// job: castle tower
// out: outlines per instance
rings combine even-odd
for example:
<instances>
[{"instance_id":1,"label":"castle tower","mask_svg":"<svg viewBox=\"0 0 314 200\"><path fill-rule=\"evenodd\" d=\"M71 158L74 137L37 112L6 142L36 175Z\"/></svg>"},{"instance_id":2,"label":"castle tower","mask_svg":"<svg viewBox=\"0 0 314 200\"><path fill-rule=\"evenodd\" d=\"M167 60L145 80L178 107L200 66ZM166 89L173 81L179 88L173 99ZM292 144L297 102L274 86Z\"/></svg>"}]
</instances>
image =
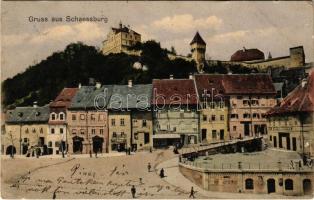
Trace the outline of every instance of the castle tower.
<instances>
[{"instance_id":1,"label":"castle tower","mask_svg":"<svg viewBox=\"0 0 314 200\"><path fill-rule=\"evenodd\" d=\"M193 39L190 44L191 47L192 57L195 61L197 65L197 68L198 72L202 72L204 67L205 61L206 44L204 40L202 38L198 32L197 31Z\"/></svg>"}]
</instances>

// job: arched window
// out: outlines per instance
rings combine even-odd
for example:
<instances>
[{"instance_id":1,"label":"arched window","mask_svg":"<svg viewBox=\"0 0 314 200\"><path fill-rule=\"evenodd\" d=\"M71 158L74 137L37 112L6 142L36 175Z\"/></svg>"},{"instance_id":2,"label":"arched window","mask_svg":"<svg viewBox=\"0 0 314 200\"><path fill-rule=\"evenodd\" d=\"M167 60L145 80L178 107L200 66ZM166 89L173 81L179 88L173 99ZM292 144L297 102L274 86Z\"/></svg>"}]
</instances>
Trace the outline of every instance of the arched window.
<instances>
[{"instance_id":1,"label":"arched window","mask_svg":"<svg viewBox=\"0 0 314 200\"><path fill-rule=\"evenodd\" d=\"M56 120L56 115L57 114L53 113L51 115L51 120Z\"/></svg>"},{"instance_id":2,"label":"arched window","mask_svg":"<svg viewBox=\"0 0 314 200\"><path fill-rule=\"evenodd\" d=\"M59 114L59 118L60 120L64 120L64 113L62 112L60 113Z\"/></svg>"},{"instance_id":3,"label":"arched window","mask_svg":"<svg viewBox=\"0 0 314 200\"><path fill-rule=\"evenodd\" d=\"M254 189L254 184L253 179L249 178L250 179L246 179L245 182L245 188L248 189Z\"/></svg>"},{"instance_id":4,"label":"arched window","mask_svg":"<svg viewBox=\"0 0 314 200\"><path fill-rule=\"evenodd\" d=\"M291 179L286 179L285 182L285 190L293 190L293 180Z\"/></svg>"}]
</instances>

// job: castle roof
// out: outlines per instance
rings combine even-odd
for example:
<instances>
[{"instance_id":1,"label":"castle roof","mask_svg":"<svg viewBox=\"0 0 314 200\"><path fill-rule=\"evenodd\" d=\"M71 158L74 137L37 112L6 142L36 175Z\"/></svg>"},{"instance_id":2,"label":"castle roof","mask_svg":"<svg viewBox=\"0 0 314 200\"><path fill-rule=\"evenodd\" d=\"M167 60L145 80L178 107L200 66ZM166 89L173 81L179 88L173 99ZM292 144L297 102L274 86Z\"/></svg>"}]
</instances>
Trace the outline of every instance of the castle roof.
<instances>
[{"instance_id":1,"label":"castle roof","mask_svg":"<svg viewBox=\"0 0 314 200\"><path fill-rule=\"evenodd\" d=\"M198 104L198 102L196 90L194 82L192 79L154 79L153 82L153 100L152 104L156 105L157 104L173 104L171 105L177 104L186 105L188 104L193 105Z\"/></svg>"},{"instance_id":2,"label":"castle roof","mask_svg":"<svg viewBox=\"0 0 314 200\"><path fill-rule=\"evenodd\" d=\"M66 107L70 106L72 98L73 98L78 90L78 88L64 88L59 94L54 101L50 103L50 107L53 108L58 108L62 107L63 108L68 108Z\"/></svg>"},{"instance_id":3,"label":"castle roof","mask_svg":"<svg viewBox=\"0 0 314 200\"><path fill-rule=\"evenodd\" d=\"M6 114L6 120L5 122L10 124L29 123L47 123L49 118L49 107L50 106L46 105L42 107L16 107L16 108L12 110L8 110Z\"/></svg>"},{"instance_id":4,"label":"castle roof","mask_svg":"<svg viewBox=\"0 0 314 200\"><path fill-rule=\"evenodd\" d=\"M200 32L196 32L196 33L193 39L190 44L191 45L195 43L206 45L206 43L202 38L199 33Z\"/></svg>"},{"instance_id":5,"label":"castle roof","mask_svg":"<svg viewBox=\"0 0 314 200\"><path fill-rule=\"evenodd\" d=\"M211 91L213 87L219 94L224 95L234 95L238 94L241 95L264 94L269 94L273 95L277 93L276 92L270 76L266 74L204 74L200 75L195 75L195 81L198 92L199 95L203 94L204 90Z\"/></svg>"},{"instance_id":6,"label":"castle roof","mask_svg":"<svg viewBox=\"0 0 314 200\"><path fill-rule=\"evenodd\" d=\"M135 84L130 87L127 85L114 85L113 88L112 93L109 104L108 105L108 109L126 109L124 108L133 109L143 109L150 108L151 104L152 88L152 84Z\"/></svg>"},{"instance_id":7,"label":"castle roof","mask_svg":"<svg viewBox=\"0 0 314 200\"><path fill-rule=\"evenodd\" d=\"M298 86L284 98L282 102L270 110L267 114L269 115L286 114L290 113L307 112L314 112L314 70L312 70L304 86L301 84Z\"/></svg>"},{"instance_id":8,"label":"castle roof","mask_svg":"<svg viewBox=\"0 0 314 200\"><path fill-rule=\"evenodd\" d=\"M239 50L234 53L231 57L230 61L236 61L234 62L245 61L260 60L264 60L264 53L258 49L248 49L244 48L243 50Z\"/></svg>"}]
</instances>

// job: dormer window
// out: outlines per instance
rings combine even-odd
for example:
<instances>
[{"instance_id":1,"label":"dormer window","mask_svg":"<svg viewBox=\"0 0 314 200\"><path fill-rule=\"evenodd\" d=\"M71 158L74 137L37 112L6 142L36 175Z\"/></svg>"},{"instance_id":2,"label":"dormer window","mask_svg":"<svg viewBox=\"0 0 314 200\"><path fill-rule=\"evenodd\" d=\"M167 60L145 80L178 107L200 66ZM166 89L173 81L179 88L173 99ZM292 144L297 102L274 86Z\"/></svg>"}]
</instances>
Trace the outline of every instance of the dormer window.
<instances>
[{"instance_id":1,"label":"dormer window","mask_svg":"<svg viewBox=\"0 0 314 200\"><path fill-rule=\"evenodd\" d=\"M59 115L59 119L62 120L64 120L64 113L60 113Z\"/></svg>"},{"instance_id":2,"label":"dormer window","mask_svg":"<svg viewBox=\"0 0 314 200\"><path fill-rule=\"evenodd\" d=\"M19 112L18 115L19 117L23 117L23 113L21 112Z\"/></svg>"},{"instance_id":3,"label":"dormer window","mask_svg":"<svg viewBox=\"0 0 314 200\"><path fill-rule=\"evenodd\" d=\"M56 114L54 113L51 114L51 119L54 120L56 120Z\"/></svg>"},{"instance_id":4,"label":"dormer window","mask_svg":"<svg viewBox=\"0 0 314 200\"><path fill-rule=\"evenodd\" d=\"M36 116L40 116L41 113L40 112L36 112L35 116L36 114Z\"/></svg>"}]
</instances>

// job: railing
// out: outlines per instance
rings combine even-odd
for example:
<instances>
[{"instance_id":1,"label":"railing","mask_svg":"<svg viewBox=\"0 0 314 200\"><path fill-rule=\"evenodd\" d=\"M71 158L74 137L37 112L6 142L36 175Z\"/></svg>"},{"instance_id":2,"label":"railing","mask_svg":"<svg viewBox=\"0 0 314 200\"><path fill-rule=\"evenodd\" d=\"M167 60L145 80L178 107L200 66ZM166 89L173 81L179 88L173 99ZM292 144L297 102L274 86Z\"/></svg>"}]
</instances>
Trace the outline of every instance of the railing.
<instances>
[{"instance_id":1,"label":"railing","mask_svg":"<svg viewBox=\"0 0 314 200\"><path fill-rule=\"evenodd\" d=\"M231 171L235 170L240 171L278 171L305 172L312 172L313 170L313 166L300 165L297 163L291 164L293 163L283 163L279 162L265 163L260 162L256 163L244 162L232 163L226 162L222 163L218 163L210 160L199 160L197 159L193 161L191 161L185 158L181 158L180 163L186 165L205 170L212 171L210 170L217 171Z\"/></svg>"}]
</instances>

